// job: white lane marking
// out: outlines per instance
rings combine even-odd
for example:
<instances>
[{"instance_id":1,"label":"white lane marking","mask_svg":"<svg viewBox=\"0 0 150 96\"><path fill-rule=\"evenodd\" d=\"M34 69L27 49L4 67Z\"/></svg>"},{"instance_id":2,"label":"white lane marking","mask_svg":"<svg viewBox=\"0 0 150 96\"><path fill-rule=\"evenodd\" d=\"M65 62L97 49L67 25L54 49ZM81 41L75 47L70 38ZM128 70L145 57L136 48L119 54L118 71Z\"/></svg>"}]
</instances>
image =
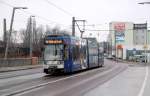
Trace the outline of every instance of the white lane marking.
<instances>
[{"instance_id":1,"label":"white lane marking","mask_svg":"<svg viewBox=\"0 0 150 96\"><path fill-rule=\"evenodd\" d=\"M147 65L146 67L146 72L144 80L142 86L138 95L139 96L143 96L144 90L147 82L148 76L149 75L148 72L149 70Z\"/></svg>"},{"instance_id":2,"label":"white lane marking","mask_svg":"<svg viewBox=\"0 0 150 96\"><path fill-rule=\"evenodd\" d=\"M10 82L13 83L17 81L18 84L18 82L27 81L25 80L35 79L41 77L45 75L44 73L38 73L34 74L22 76L12 77L13 78L0 79L0 86L3 85L10 83ZM34 76L34 77L33 78L33 76ZM23 81L21 81L21 80L22 80Z\"/></svg>"},{"instance_id":3,"label":"white lane marking","mask_svg":"<svg viewBox=\"0 0 150 96\"><path fill-rule=\"evenodd\" d=\"M82 82L86 82L93 79L93 78L100 77L100 76L104 76L106 74L109 73L117 69L116 68L120 67L120 66L114 66L112 69L108 70L100 74L97 74L92 77L92 78L89 78L85 80L80 82L81 82L75 85L76 86L80 85L80 84L82 84ZM34 89L28 90L18 94L14 96L20 96L35 91L42 88L43 86L40 86ZM78 74L73 76L69 76L68 78L66 78L67 80L68 78L78 77L78 76L83 75L87 73L88 74L89 72L85 72L84 74ZM52 81L52 82L50 82L48 84L49 84L53 82L53 83L56 83ZM69 87L68 89L69 89L75 86ZM58 81L63 81L59 79ZM46 86L47 84L45 84ZM62 78L65 79L65 78ZM123 68L122 68L123 69ZM94 70L93 70L94 71ZM57 82L57 81L56 81Z\"/></svg>"},{"instance_id":4,"label":"white lane marking","mask_svg":"<svg viewBox=\"0 0 150 96\"><path fill-rule=\"evenodd\" d=\"M98 68L97 70L93 70L84 72L83 73L74 75L67 77L56 80L45 83L40 84L36 86L32 86L28 88L27 88L14 92L3 95L4 96L10 96L15 95L20 93L24 93L26 91L32 90L36 88L44 86L50 84L61 81L71 78L81 76L89 73L94 72L98 70L99 70ZM115 69L115 68L119 66L114 66L111 70ZM109 71L110 71L110 70L109 69ZM105 72L104 71L104 73L105 73Z\"/></svg>"}]
</instances>

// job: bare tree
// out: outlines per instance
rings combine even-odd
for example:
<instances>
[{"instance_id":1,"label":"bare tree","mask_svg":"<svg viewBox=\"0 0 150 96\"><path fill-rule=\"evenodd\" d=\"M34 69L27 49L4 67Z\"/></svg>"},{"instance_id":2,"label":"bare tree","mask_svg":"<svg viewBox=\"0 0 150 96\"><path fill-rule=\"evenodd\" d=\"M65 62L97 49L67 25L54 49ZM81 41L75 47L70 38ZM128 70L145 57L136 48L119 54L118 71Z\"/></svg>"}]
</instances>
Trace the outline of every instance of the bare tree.
<instances>
[{"instance_id":1,"label":"bare tree","mask_svg":"<svg viewBox=\"0 0 150 96\"><path fill-rule=\"evenodd\" d=\"M43 46L43 41L45 33L44 29L42 25L38 26L40 27L37 27L33 34L33 51L35 55L37 55L41 54L41 49Z\"/></svg>"}]
</instances>

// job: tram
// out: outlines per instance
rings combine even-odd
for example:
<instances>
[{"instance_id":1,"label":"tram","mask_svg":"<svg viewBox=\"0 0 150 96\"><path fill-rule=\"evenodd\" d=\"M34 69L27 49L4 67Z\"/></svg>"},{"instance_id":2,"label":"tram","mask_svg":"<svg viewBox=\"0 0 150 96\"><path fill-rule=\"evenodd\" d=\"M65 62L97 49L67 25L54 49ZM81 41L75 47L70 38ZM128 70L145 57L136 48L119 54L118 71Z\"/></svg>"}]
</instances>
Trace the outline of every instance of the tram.
<instances>
[{"instance_id":1,"label":"tram","mask_svg":"<svg viewBox=\"0 0 150 96\"><path fill-rule=\"evenodd\" d=\"M44 41L44 52L43 56L44 62L43 68L44 66L44 73L49 74L60 73L58 72L65 73L69 73L82 70L98 67L103 66L104 62L103 54L99 52L98 44L95 38L80 38L64 34L56 34L58 35L52 34L54 35L49 35L45 36Z\"/></svg>"}]
</instances>

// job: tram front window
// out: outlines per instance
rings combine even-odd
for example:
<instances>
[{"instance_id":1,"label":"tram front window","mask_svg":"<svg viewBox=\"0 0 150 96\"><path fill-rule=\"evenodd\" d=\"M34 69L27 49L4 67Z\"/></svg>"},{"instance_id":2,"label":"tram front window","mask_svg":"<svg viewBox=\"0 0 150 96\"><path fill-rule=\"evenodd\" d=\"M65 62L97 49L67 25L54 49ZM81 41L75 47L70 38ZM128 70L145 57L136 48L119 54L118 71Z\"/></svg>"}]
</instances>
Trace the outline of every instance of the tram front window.
<instances>
[{"instance_id":1,"label":"tram front window","mask_svg":"<svg viewBox=\"0 0 150 96\"><path fill-rule=\"evenodd\" d=\"M57 44L57 45L52 44L54 45L48 45L45 47L44 56L44 60L53 61L55 61L62 60L63 54L63 45L58 44L60 45Z\"/></svg>"}]
</instances>

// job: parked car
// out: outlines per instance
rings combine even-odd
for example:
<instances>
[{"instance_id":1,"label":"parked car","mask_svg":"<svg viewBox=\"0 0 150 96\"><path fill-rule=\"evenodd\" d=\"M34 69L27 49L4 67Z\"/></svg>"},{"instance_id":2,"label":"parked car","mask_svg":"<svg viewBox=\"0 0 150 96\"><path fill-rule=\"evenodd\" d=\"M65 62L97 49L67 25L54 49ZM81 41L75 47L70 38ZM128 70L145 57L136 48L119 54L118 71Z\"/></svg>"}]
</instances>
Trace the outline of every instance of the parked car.
<instances>
[{"instance_id":1,"label":"parked car","mask_svg":"<svg viewBox=\"0 0 150 96\"><path fill-rule=\"evenodd\" d=\"M107 59L113 59L113 58L110 54L109 56L108 54Z\"/></svg>"},{"instance_id":2,"label":"parked car","mask_svg":"<svg viewBox=\"0 0 150 96\"><path fill-rule=\"evenodd\" d=\"M135 55L136 62L145 62L146 61L147 63L147 58L145 61L145 56L143 55Z\"/></svg>"}]
</instances>

